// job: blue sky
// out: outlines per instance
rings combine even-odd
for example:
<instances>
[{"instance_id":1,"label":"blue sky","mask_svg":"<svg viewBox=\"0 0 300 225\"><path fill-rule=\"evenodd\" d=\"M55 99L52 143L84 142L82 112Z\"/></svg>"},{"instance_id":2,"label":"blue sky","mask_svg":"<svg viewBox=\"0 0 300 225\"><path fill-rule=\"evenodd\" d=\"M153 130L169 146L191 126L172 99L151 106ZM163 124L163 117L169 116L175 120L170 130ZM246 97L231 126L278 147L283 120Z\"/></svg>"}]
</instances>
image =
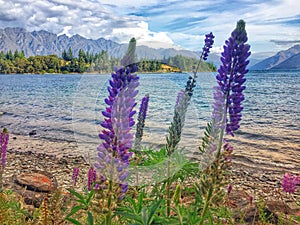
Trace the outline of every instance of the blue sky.
<instances>
[{"instance_id":1,"label":"blue sky","mask_svg":"<svg viewBox=\"0 0 300 225\"><path fill-rule=\"evenodd\" d=\"M252 52L258 56L270 55L279 51L284 50L296 44L300 44L300 0L271 0L267 1L255 0L139 0L18 0L12 1L0 0L0 28L11 27L22 27L30 31L43 29L58 34L65 34L69 36L79 34L87 38L96 39L102 37L126 44L131 37L136 37L138 45L144 44L154 47L168 47L183 48L191 50L197 50L201 49L205 33L212 32L216 35L214 51L220 52L225 41L229 36L239 18L245 20Z\"/></svg>"}]
</instances>

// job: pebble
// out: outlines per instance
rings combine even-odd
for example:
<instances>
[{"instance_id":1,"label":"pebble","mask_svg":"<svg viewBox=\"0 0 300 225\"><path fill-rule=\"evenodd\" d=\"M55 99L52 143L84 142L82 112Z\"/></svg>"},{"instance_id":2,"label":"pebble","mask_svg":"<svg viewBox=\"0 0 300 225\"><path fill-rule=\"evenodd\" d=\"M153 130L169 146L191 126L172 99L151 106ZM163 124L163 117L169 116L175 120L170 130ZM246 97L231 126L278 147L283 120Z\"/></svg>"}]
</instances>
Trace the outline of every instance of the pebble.
<instances>
[{"instance_id":1,"label":"pebble","mask_svg":"<svg viewBox=\"0 0 300 225\"><path fill-rule=\"evenodd\" d=\"M37 131L35 130L33 130L29 132L29 136L33 136L37 134Z\"/></svg>"}]
</instances>

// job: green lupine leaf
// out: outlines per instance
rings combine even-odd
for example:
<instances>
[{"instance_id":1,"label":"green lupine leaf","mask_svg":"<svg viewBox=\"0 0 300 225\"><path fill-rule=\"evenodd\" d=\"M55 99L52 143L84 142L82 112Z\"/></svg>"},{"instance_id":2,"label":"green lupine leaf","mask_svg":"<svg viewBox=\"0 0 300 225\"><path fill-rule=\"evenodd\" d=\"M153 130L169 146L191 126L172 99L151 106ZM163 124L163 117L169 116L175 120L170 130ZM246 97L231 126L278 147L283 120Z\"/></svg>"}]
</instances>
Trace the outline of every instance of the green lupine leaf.
<instances>
[{"instance_id":1,"label":"green lupine leaf","mask_svg":"<svg viewBox=\"0 0 300 225\"><path fill-rule=\"evenodd\" d=\"M87 206L89 204L91 200L93 195L94 195L94 191L92 190L91 190L88 195L86 201Z\"/></svg>"},{"instance_id":2,"label":"green lupine leaf","mask_svg":"<svg viewBox=\"0 0 300 225\"><path fill-rule=\"evenodd\" d=\"M141 211L143 225L149 225L148 220L148 210L145 206L142 210L142 213Z\"/></svg>"},{"instance_id":3,"label":"green lupine leaf","mask_svg":"<svg viewBox=\"0 0 300 225\"><path fill-rule=\"evenodd\" d=\"M78 220L71 218L66 218L64 219L76 225L82 225Z\"/></svg>"},{"instance_id":4,"label":"green lupine leaf","mask_svg":"<svg viewBox=\"0 0 300 225\"><path fill-rule=\"evenodd\" d=\"M131 219L139 223L139 224L143 224L143 221L140 217L140 215L135 215L130 213L126 214L128 213L123 213L119 214L121 215L128 219Z\"/></svg>"},{"instance_id":5,"label":"green lupine leaf","mask_svg":"<svg viewBox=\"0 0 300 225\"><path fill-rule=\"evenodd\" d=\"M151 207L147 223L148 224L150 225L152 222L154 218L154 216L157 210L160 206L163 200L164 199L160 199L158 202Z\"/></svg>"},{"instance_id":6,"label":"green lupine leaf","mask_svg":"<svg viewBox=\"0 0 300 225\"><path fill-rule=\"evenodd\" d=\"M118 212L115 213L118 215L120 215L127 219L131 219L139 223L139 224L143 224L143 222L141 218L140 219L140 215L136 215L132 213L118 211Z\"/></svg>"},{"instance_id":7,"label":"green lupine leaf","mask_svg":"<svg viewBox=\"0 0 300 225\"><path fill-rule=\"evenodd\" d=\"M88 225L93 225L94 224L93 220L93 216L92 216L91 212L88 211L87 213L88 215Z\"/></svg>"},{"instance_id":8,"label":"green lupine leaf","mask_svg":"<svg viewBox=\"0 0 300 225\"><path fill-rule=\"evenodd\" d=\"M138 199L137 211L140 212L141 212L143 205L144 192L141 192Z\"/></svg>"},{"instance_id":9,"label":"green lupine leaf","mask_svg":"<svg viewBox=\"0 0 300 225\"><path fill-rule=\"evenodd\" d=\"M79 206L74 206L71 210L71 212L65 217L70 217L79 211L79 210L84 209L85 209L85 206L83 205L77 205Z\"/></svg>"},{"instance_id":10,"label":"green lupine leaf","mask_svg":"<svg viewBox=\"0 0 300 225\"><path fill-rule=\"evenodd\" d=\"M67 189L71 194L78 198L78 200L77 201L85 205L86 205L85 199L84 199L83 195L80 194L74 190L70 189Z\"/></svg>"}]
</instances>

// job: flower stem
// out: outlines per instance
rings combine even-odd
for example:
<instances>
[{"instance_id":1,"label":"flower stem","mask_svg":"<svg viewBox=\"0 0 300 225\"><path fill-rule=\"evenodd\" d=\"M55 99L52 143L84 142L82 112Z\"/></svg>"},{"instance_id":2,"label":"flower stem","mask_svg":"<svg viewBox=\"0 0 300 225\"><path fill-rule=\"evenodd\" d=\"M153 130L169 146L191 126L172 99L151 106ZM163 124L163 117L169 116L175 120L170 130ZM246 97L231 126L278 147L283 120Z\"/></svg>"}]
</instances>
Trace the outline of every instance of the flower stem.
<instances>
[{"instance_id":1,"label":"flower stem","mask_svg":"<svg viewBox=\"0 0 300 225\"><path fill-rule=\"evenodd\" d=\"M0 165L1 170L0 168L0 194L3 190L3 171Z\"/></svg>"},{"instance_id":2,"label":"flower stem","mask_svg":"<svg viewBox=\"0 0 300 225\"><path fill-rule=\"evenodd\" d=\"M113 172L111 171L109 175L109 184L107 196L108 197L107 206L108 211L106 216L105 225L111 225L112 223L112 207L113 195L112 197L113 191ZM111 168L114 168L114 157L111 157Z\"/></svg>"},{"instance_id":3,"label":"flower stem","mask_svg":"<svg viewBox=\"0 0 300 225\"><path fill-rule=\"evenodd\" d=\"M166 189L166 216L169 217L170 215L170 207L171 209L170 204L171 206L170 191L171 181L169 176L170 174L170 166L168 161L167 168L167 174Z\"/></svg>"},{"instance_id":4,"label":"flower stem","mask_svg":"<svg viewBox=\"0 0 300 225\"><path fill-rule=\"evenodd\" d=\"M210 203L213 191L213 187L212 186L210 187L209 188L206 199L205 204L202 211L201 216L201 220L200 225L204 224L204 218L208 210Z\"/></svg>"},{"instance_id":5,"label":"flower stem","mask_svg":"<svg viewBox=\"0 0 300 225\"><path fill-rule=\"evenodd\" d=\"M112 203L112 188L113 184L111 178L109 182L108 198L107 207L108 205L108 211L106 216L105 225L111 225L112 223L112 211L111 207Z\"/></svg>"}]
</instances>

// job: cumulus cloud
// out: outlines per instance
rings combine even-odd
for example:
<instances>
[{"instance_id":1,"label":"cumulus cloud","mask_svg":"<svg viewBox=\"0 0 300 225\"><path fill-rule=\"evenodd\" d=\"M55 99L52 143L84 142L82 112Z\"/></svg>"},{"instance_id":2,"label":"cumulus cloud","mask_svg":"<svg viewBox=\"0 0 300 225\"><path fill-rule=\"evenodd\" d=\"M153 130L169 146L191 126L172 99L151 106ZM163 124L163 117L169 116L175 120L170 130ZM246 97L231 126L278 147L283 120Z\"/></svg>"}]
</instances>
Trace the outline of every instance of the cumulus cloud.
<instances>
[{"instance_id":1,"label":"cumulus cloud","mask_svg":"<svg viewBox=\"0 0 300 225\"><path fill-rule=\"evenodd\" d=\"M172 39L170 38L166 32L151 32L148 27L148 23L141 21L135 26L137 27L127 27L113 28L112 33L106 36L109 39L122 43L126 42L127 43L130 38L135 37L137 40L138 45L146 44L148 42L160 42L172 45L173 43Z\"/></svg>"},{"instance_id":2,"label":"cumulus cloud","mask_svg":"<svg viewBox=\"0 0 300 225\"><path fill-rule=\"evenodd\" d=\"M132 28L136 27L141 22L126 16L119 17L117 14L107 9L101 4L98 2L94 2L86 0L70 1L72 0L38 0L34 1L28 0L17 0L13 3L9 1L5 1L1 0L0 3L0 26L3 27L11 26L15 25L23 27L30 31L44 29L56 33L62 33L66 31L69 35L79 34L86 37L93 38L98 38L103 36L107 36L112 33L114 29L125 28L125 27Z\"/></svg>"}]
</instances>

